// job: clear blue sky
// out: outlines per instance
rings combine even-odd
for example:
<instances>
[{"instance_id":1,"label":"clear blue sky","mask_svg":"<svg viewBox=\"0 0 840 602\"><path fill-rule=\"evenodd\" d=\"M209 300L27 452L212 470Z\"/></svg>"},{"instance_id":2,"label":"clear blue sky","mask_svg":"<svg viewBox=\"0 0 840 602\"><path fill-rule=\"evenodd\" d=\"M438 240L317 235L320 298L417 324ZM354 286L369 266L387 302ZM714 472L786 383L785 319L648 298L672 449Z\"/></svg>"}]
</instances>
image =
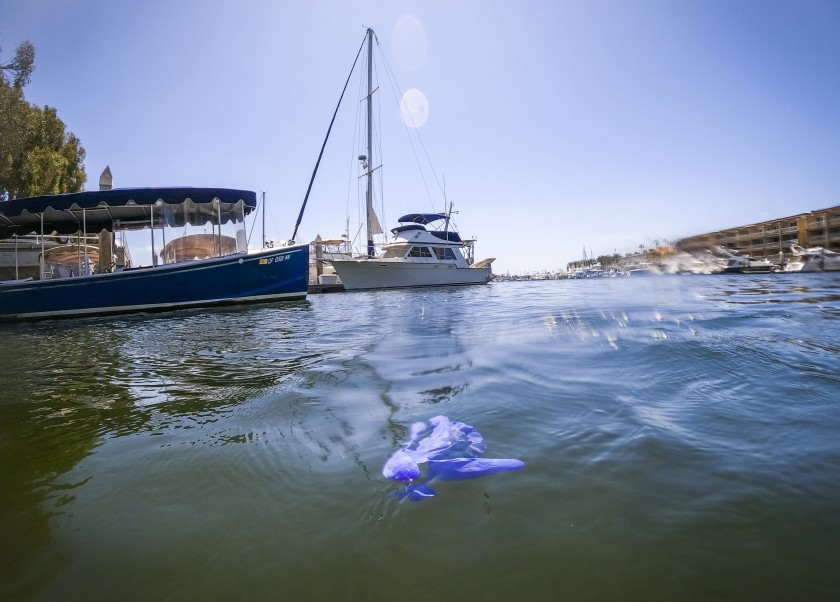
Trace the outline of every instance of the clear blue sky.
<instances>
[{"instance_id":1,"label":"clear blue sky","mask_svg":"<svg viewBox=\"0 0 840 602\"><path fill-rule=\"evenodd\" d=\"M420 129L422 141L457 210L461 234L478 236L477 258L494 256L496 273L556 269L581 256L583 246L597 254L630 251L647 244L840 204L840 3L836 0L630 0L530 1L264 0L1 0L0 45L7 61L20 41L30 40L36 49L36 70L25 94L31 103L52 105L87 150L88 189L96 189L101 169L110 164L116 186L186 185L239 187L267 192L269 237L288 239L339 94L367 25L374 29L402 92L418 89L428 101L428 118ZM358 211L354 137L359 90L352 82L312 193L299 238L334 237L344 231L347 213L355 232ZM402 213L443 209L443 197L434 190L431 199L418 174L389 84L380 70L384 190L384 227L391 228Z\"/></svg>"}]
</instances>

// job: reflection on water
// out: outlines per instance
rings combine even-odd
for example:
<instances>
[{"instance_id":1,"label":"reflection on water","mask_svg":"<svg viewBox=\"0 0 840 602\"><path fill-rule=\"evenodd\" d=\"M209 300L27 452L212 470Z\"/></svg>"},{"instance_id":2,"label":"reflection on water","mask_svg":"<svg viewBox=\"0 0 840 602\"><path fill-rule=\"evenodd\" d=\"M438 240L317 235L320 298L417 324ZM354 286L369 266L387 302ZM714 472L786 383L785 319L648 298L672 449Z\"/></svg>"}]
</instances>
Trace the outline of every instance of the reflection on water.
<instances>
[{"instance_id":1,"label":"reflection on water","mask_svg":"<svg viewBox=\"0 0 840 602\"><path fill-rule=\"evenodd\" d=\"M7 350L0 392L0 534L7 545L0 567L2 599L209 598L366 599L480 597L484 599L609 599L830 597L840 591L834 548L840 535L838 426L840 281L828 274L800 275L675 277L495 284L486 287L313 296L308 302L213 311L2 326ZM440 414L473 424L487 439L487 457L522 458L525 470L441 486L441 497L413 506L394 500L395 485L381 476L382 465L407 437L409 424Z\"/></svg>"}]
</instances>

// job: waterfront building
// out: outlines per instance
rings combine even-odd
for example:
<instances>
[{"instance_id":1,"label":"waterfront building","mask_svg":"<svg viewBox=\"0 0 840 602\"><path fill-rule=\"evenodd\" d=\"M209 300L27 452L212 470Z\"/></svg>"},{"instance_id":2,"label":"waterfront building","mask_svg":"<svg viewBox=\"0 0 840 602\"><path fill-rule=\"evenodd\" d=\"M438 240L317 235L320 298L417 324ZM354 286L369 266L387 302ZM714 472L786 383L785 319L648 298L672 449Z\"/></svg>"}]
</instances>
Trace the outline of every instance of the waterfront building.
<instances>
[{"instance_id":1,"label":"waterfront building","mask_svg":"<svg viewBox=\"0 0 840 602\"><path fill-rule=\"evenodd\" d=\"M722 248L731 253L746 254L781 264L793 257L791 246L796 245L807 248L820 247L834 251L840 251L840 205L829 208L817 210L807 213L722 230L693 236L677 241L677 249L696 255L711 249Z\"/></svg>"}]
</instances>

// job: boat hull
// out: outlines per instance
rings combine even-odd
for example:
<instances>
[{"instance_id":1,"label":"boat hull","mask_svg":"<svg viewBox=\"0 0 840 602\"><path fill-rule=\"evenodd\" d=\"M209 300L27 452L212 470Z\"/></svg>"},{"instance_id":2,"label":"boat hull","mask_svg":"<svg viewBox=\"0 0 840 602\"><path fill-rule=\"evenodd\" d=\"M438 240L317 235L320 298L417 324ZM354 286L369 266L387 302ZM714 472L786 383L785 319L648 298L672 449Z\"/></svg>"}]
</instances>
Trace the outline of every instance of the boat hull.
<instances>
[{"instance_id":1,"label":"boat hull","mask_svg":"<svg viewBox=\"0 0 840 602\"><path fill-rule=\"evenodd\" d=\"M454 265L435 263L391 262L376 260L350 260L348 261L333 261L332 264L346 290L364 290L371 289L469 285L486 284L491 278L491 267L458 267Z\"/></svg>"},{"instance_id":2,"label":"boat hull","mask_svg":"<svg viewBox=\"0 0 840 602\"><path fill-rule=\"evenodd\" d=\"M720 273L725 274L769 274L777 272L779 270L774 266L769 266L749 267L741 266L739 267L728 267L723 269Z\"/></svg>"},{"instance_id":3,"label":"boat hull","mask_svg":"<svg viewBox=\"0 0 840 602\"><path fill-rule=\"evenodd\" d=\"M840 261L821 261L819 259L806 261L800 271L803 272L833 272L840 271Z\"/></svg>"},{"instance_id":4,"label":"boat hull","mask_svg":"<svg viewBox=\"0 0 840 602\"><path fill-rule=\"evenodd\" d=\"M0 284L0 320L25 320L166 310L215 305L305 299L308 288L308 245L299 245L249 254L236 254L223 257L78 277Z\"/></svg>"}]
</instances>

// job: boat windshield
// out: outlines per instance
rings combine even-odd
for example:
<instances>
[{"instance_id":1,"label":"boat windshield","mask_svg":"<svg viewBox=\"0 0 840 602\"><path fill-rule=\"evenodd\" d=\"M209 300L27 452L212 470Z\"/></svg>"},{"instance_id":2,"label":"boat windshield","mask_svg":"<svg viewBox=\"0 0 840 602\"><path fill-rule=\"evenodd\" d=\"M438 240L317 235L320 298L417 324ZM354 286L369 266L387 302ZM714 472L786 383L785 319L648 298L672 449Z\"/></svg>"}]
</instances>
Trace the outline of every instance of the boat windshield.
<instances>
[{"instance_id":1,"label":"boat windshield","mask_svg":"<svg viewBox=\"0 0 840 602\"><path fill-rule=\"evenodd\" d=\"M247 234L244 225L245 208L242 201L225 207L224 215L218 199L208 204L200 205L188 201L180 205L166 206L162 208L162 225L176 228L174 236L166 234L164 230L160 231L162 247L159 257L163 264L230 255L236 253L246 253L248 249ZM226 216L230 221L224 221Z\"/></svg>"},{"instance_id":2,"label":"boat windshield","mask_svg":"<svg viewBox=\"0 0 840 602\"><path fill-rule=\"evenodd\" d=\"M395 246L390 246L384 249L382 255L382 259L401 258L405 258L409 249L406 245L393 245Z\"/></svg>"}]
</instances>

